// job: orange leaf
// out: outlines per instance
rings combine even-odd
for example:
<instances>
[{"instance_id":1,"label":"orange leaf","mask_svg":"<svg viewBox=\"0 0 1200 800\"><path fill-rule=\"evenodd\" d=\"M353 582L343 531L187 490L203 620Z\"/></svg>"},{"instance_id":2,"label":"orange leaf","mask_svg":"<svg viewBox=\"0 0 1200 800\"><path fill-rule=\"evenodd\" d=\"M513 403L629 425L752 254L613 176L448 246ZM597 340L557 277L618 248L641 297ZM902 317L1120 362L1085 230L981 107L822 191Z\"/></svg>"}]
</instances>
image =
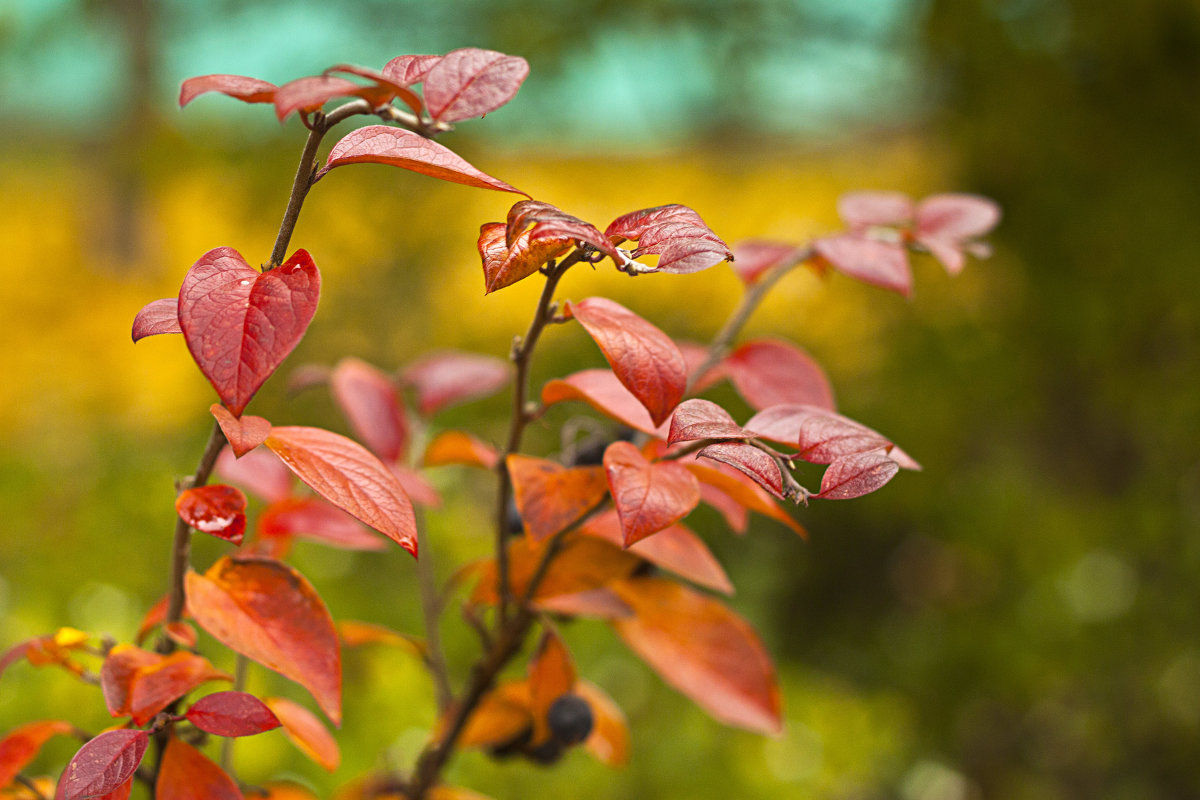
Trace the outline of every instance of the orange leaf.
<instances>
[{"instance_id":1,"label":"orange leaf","mask_svg":"<svg viewBox=\"0 0 1200 800\"><path fill-rule=\"evenodd\" d=\"M771 660L755 631L743 619L713 599L674 582L659 578L638 578L615 584L614 589L635 612L632 618L615 620L612 624L625 643L670 684L720 722L760 733L779 734L782 726L780 692Z\"/></svg>"},{"instance_id":2,"label":"orange leaf","mask_svg":"<svg viewBox=\"0 0 1200 800\"><path fill-rule=\"evenodd\" d=\"M28 763L34 759L45 742L55 735L70 735L74 729L70 723L57 720L49 720L27 723L11 731L0 740L0 790L9 785L15 777Z\"/></svg>"},{"instance_id":3,"label":"orange leaf","mask_svg":"<svg viewBox=\"0 0 1200 800\"><path fill-rule=\"evenodd\" d=\"M649 413L639 400L623 385L610 369L588 369L571 374L565 378L552 380L545 384L541 393L542 404L548 406L567 401L583 401L602 413L632 428L658 438L665 439L667 435L667 424L656 426L651 419Z\"/></svg>"},{"instance_id":4,"label":"orange leaf","mask_svg":"<svg viewBox=\"0 0 1200 800\"><path fill-rule=\"evenodd\" d=\"M608 766L622 766L628 762L629 754L629 734L625 715L617 704L600 687L583 680L576 683L574 691L586 700L591 708L594 720L592 732L584 743L585 748L597 759Z\"/></svg>"},{"instance_id":5,"label":"orange leaf","mask_svg":"<svg viewBox=\"0 0 1200 800\"><path fill-rule=\"evenodd\" d=\"M593 537L570 534L563 539L558 552L533 596L536 601L598 589L630 574L639 565L639 559L608 543ZM510 586L513 595L519 598L523 596L545 549L545 545L536 545L525 537L511 541L508 548ZM471 596L471 602L493 604L498 601L496 565L494 561L489 561L480 566L481 577Z\"/></svg>"},{"instance_id":6,"label":"orange leaf","mask_svg":"<svg viewBox=\"0 0 1200 800\"><path fill-rule=\"evenodd\" d=\"M700 585L728 594L733 594L733 587L727 575L713 554L700 538L681 523L676 523L630 546L627 551ZM610 511L588 520L580 529L586 535L596 536L619 546L623 544L623 535L619 519L615 511Z\"/></svg>"},{"instance_id":7,"label":"orange leaf","mask_svg":"<svg viewBox=\"0 0 1200 800\"><path fill-rule=\"evenodd\" d=\"M498 460L498 456L494 447L462 431L451 430L441 432L427 445L423 458L423 465L427 467L455 464L480 467L489 470L494 468Z\"/></svg>"},{"instance_id":8,"label":"orange leaf","mask_svg":"<svg viewBox=\"0 0 1200 800\"><path fill-rule=\"evenodd\" d=\"M248 415L236 417L221 404L215 403L210 406L210 412L217 420L236 457L241 457L264 442L271 429L271 423L263 417Z\"/></svg>"},{"instance_id":9,"label":"orange leaf","mask_svg":"<svg viewBox=\"0 0 1200 800\"><path fill-rule=\"evenodd\" d=\"M684 465L702 484L712 488L742 507L769 517L786 525L806 539L807 533L804 528L774 502L770 495L743 473L723 466L717 467L692 462Z\"/></svg>"},{"instance_id":10,"label":"orange leaf","mask_svg":"<svg viewBox=\"0 0 1200 800\"><path fill-rule=\"evenodd\" d=\"M486 223L481 226L477 244L485 279L485 295L513 284L537 272L546 262L563 254L574 246L573 240L565 238L545 238L532 241L533 229L522 232L509 247L505 242L505 223Z\"/></svg>"},{"instance_id":11,"label":"orange leaf","mask_svg":"<svg viewBox=\"0 0 1200 800\"><path fill-rule=\"evenodd\" d=\"M202 576L190 571L185 578L188 604L197 622L223 644L307 688L336 726L341 720L341 666L339 641L329 612L311 584L291 567L271 559L250 557L223 557Z\"/></svg>"},{"instance_id":12,"label":"orange leaf","mask_svg":"<svg viewBox=\"0 0 1200 800\"><path fill-rule=\"evenodd\" d=\"M360 445L345 437L319 428L291 426L274 428L265 443L303 481L328 501L395 541L415 556L417 552L417 530L412 504L397 479L381 461Z\"/></svg>"},{"instance_id":13,"label":"orange leaf","mask_svg":"<svg viewBox=\"0 0 1200 800\"><path fill-rule=\"evenodd\" d=\"M684 357L672 340L657 327L621 305L604 297L592 297L574 304L568 301L564 306L565 315L575 317L597 343L619 380L646 408L655 426L662 425L682 398L687 382L687 366Z\"/></svg>"},{"instance_id":14,"label":"orange leaf","mask_svg":"<svg viewBox=\"0 0 1200 800\"><path fill-rule=\"evenodd\" d=\"M399 633L381 625L353 620L341 620L336 623L336 627L343 644L348 647L355 647L371 644L383 644L397 647L419 657L424 657L426 650L424 642L415 637Z\"/></svg>"},{"instance_id":15,"label":"orange leaf","mask_svg":"<svg viewBox=\"0 0 1200 800\"><path fill-rule=\"evenodd\" d=\"M265 703L280 721L289 740L308 757L328 771L334 771L340 763L340 751L334 738L316 716L306 708L287 698L266 698Z\"/></svg>"},{"instance_id":16,"label":"orange leaf","mask_svg":"<svg viewBox=\"0 0 1200 800\"><path fill-rule=\"evenodd\" d=\"M535 747L549 738L551 734L547 716L550 708L556 699L573 689L577 677L573 661L563 641L553 630L546 629L528 668L528 680L530 688L530 709L533 719L534 732L530 744Z\"/></svg>"},{"instance_id":17,"label":"orange leaf","mask_svg":"<svg viewBox=\"0 0 1200 800\"><path fill-rule=\"evenodd\" d=\"M499 685L484 696L468 719L459 740L461 747L486 747L505 743L520 735L532 725L530 684L526 681L514 682L510 681Z\"/></svg>"},{"instance_id":18,"label":"orange leaf","mask_svg":"<svg viewBox=\"0 0 1200 800\"><path fill-rule=\"evenodd\" d=\"M243 800L243 796L233 779L216 764L195 748L173 736L168 742L162 761L155 786L155 796L164 800Z\"/></svg>"},{"instance_id":19,"label":"orange leaf","mask_svg":"<svg viewBox=\"0 0 1200 800\"><path fill-rule=\"evenodd\" d=\"M541 542L564 530L603 500L608 491L604 470L598 467L584 467L568 468L548 460L513 454L506 461L513 486L515 503L521 515L527 534L536 542Z\"/></svg>"},{"instance_id":20,"label":"orange leaf","mask_svg":"<svg viewBox=\"0 0 1200 800\"><path fill-rule=\"evenodd\" d=\"M109 712L115 717L130 715L135 725L144 725L172 702L204 683L214 680L232 680L232 676L216 670L206 658L181 650L166 656L142 650L130 645L118 645L110 651L101 669L101 685Z\"/></svg>"},{"instance_id":21,"label":"orange leaf","mask_svg":"<svg viewBox=\"0 0 1200 800\"><path fill-rule=\"evenodd\" d=\"M632 443L618 441L609 445L604 454L604 466L624 534L624 544L628 546L680 520L698 505L700 498L699 488L696 478L681 465L673 462L649 462Z\"/></svg>"}]
</instances>

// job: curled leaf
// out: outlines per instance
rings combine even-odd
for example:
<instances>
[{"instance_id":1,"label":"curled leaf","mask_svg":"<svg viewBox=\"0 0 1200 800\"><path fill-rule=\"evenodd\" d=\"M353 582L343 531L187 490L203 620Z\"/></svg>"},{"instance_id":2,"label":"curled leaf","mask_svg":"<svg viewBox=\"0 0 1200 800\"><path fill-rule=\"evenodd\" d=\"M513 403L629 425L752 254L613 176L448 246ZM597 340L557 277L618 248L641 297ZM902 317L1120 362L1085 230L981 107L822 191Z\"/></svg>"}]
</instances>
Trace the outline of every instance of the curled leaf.
<instances>
[{"instance_id":1,"label":"curled leaf","mask_svg":"<svg viewBox=\"0 0 1200 800\"><path fill-rule=\"evenodd\" d=\"M528 227L530 245L546 241L571 240L580 244L589 246L610 257L620 266L628 261L628 256L616 248L606 236L593 225L565 212L551 204L535 200L523 200L513 205L508 212L505 230L505 243L511 249Z\"/></svg>"},{"instance_id":2,"label":"curled leaf","mask_svg":"<svg viewBox=\"0 0 1200 800\"><path fill-rule=\"evenodd\" d=\"M695 211L685 206L674 204L632 212L613 221L604 233L618 243L625 239L637 240L638 246L630 257L637 258L643 255L656 254L659 258L652 271L680 274L697 272L733 258L733 252L703 221Z\"/></svg>"},{"instance_id":3,"label":"curled leaf","mask_svg":"<svg viewBox=\"0 0 1200 800\"><path fill-rule=\"evenodd\" d=\"M392 59L383 67L382 74L391 81L403 86L410 86L422 81L427 73L442 57L437 55L401 55Z\"/></svg>"},{"instance_id":4,"label":"curled leaf","mask_svg":"<svg viewBox=\"0 0 1200 800\"><path fill-rule=\"evenodd\" d=\"M194 529L239 545L243 539L246 523L246 496L239 490L228 485L215 484L184 490L176 499L176 510L181 519Z\"/></svg>"},{"instance_id":5,"label":"curled leaf","mask_svg":"<svg viewBox=\"0 0 1200 800\"><path fill-rule=\"evenodd\" d=\"M531 240L532 230L523 231L510 246L505 244L503 223L486 223L481 226L477 246L481 259L485 281L485 295L513 284L537 272L545 263L567 252L573 245L570 239L564 237L539 239L535 242Z\"/></svg>"},{"instance_id":6,"label":"curled leaf","mask_svg":"<svg viewBox=\"0 0 1200 800\"><path fill-rule=\"evenodd\" d=\"M173 297L153 301L142 308L135 317L131 334L133 342L149 336L163 334L182 333L178 317L178 297Z\"/></svg>"},{"instance_id":7,"label":"curled leaf","mask_svg":"<svg viewBox=\"0 0 1200 800\"><path fill-rule=\"evenodd\" d=\"M218 422L235 456L239 458L263 443L271 430L271 423L264 418L250 415L236 417L220 404L211 404L210 412Z\"/></svg>"},{"instance_id":8,"label":"curled leaf","mask_svg":"<svg viewBox=\"0 0 1200 800\"><path fill-rule=\"evenodd\" d=\"M335 771L340 762L340 752L337 744L333 737L317 717L306 708L288 699L276 697L266 699L266 704L281 723L288 738L307 756L328 771Z\"/></svg>"},{"instance_id":9,"label":"curled leaf","mask_svg":"<svg viewBox=\"0 0 1200 800\"><path fill-rule=\"evenodd\" d=\"M218 92L247 103L273 103L275 93L278 87L266 81L239 75L219 74L212 74L186 79L180 87L179 104L181 108L187 105L199 95L209 92Z\"/></svg>"}]
</instances>

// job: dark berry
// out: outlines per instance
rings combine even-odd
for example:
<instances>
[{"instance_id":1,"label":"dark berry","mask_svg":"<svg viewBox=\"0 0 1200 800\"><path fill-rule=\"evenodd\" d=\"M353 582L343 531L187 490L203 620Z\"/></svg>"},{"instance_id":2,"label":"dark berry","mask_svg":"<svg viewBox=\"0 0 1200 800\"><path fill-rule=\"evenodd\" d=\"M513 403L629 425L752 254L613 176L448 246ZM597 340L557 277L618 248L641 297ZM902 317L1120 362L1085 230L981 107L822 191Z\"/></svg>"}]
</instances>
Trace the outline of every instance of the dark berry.
<instances>
[{"instance_id":1,"label":"dark berry","mask_svg":"<svg viewBox=\"0 0 1200 800\"><path fill-rule=\"evenodd\" d=\"M489 752L492 757L499 760L505 759L525 750L532 737L532 726L529 726L513 736L509 739L494 745L490 748Z\"/></svg>"},{"instance_id":2,"label":"dark berry","mask_svg":"<svg viewBox=\"0 0 1200 800\"><path fill-rule=\"evenodd\" d=\"M506 513L505 524L506 532L511 535L518 535L524 532L523 521L514 499L510 494L506 506Z\"/></svg>"},{"instance_id":3,"label":"dark berry","mask_svg":"<svg viewBox=\"0 0 1200 800\"><path fill-rule=\"evenodd\" d=\"M592 710L586 700L576 694L566 693L556 699L549 708L547 715L547 721L553 737L561 744L569 746L581 743L590 735L594 722Z\"/></svg>"},{"instance_id":4,"label":"dark berry","mask_svg":"<svg viewBox=\"0 0 1200 800\"><path fill-rule=\"evenodd\" d=\"M527 758L533 762L542 765L549 765L558 761L563 755L563 745L551 737L536 747L528 748L524 751Z\"/></svg>"}]
</instances>

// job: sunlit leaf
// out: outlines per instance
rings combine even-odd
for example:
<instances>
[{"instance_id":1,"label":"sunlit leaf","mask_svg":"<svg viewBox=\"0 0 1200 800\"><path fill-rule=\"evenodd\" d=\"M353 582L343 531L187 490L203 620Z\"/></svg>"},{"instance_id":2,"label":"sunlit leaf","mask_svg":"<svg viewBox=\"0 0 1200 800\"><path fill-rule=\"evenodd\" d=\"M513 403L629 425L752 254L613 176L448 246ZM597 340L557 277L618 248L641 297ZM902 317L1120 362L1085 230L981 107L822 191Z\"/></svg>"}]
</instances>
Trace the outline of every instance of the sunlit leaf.
<instances>
[{"instance_id":1,"label":"sunlit leaf","mask_svg":"<svg viewBox=\"0 0 1200 800\"><path fill-rule=\"evenodd\" d=\"M607 495L608 487L604 470L599 467L584 467L566 468L556 462L514 454L506 462L513 485L515 501L522 518L526 531L533 541L540 542L553 536L580 519L585 512L594 507Z\"/></svg>"},{"instance_id":2,"label":"sunlit leaf","mask_svg":"<svg viewBox=\"0 0 1200 800\"><path fill-rule=\"evenodd\" d=\"M835 459L826 470L822 480L820 493L816 497L824 499L849 499L861 496L877 490L891 480L901 467L881 449L867 452L856 453Z\"/></svg>"},{"instance_id":3,"label":"sunlit leaf","mask_svg":"<svg viewBox=\"0 0 1200 800\"><path fill-rule=\"evenodd\" d=\"M308 757L328 771L334 771L340 763L340 751L335 740L328 730L314 714L305 707L285 698L276 697L266 699L265 703L279 720L289 740Z\"/></svg>"},{"instance_id":4,"label":"sunlit leaf","mask_svg":"<svg viewBox=\"0 0 1200 800\"><path fill-rule=\"evenodd\" d=\"M185 714L187 720L200 729L214 735L228 737L237 737L253 735L279 727L281 723L274 713L258 697L239 691L227 691L207 695L194 702Z\"/></svg>"},{"instance_id":5,"label":"sunlit leaf","mask_svg":"<svg viewBox=\"0 0 1200 800\"><path fill-rule=\"evenodd\" d=\"M451 430L439 433L427 445L422 461L424 466L429 467L455 464L480 467L484 469L493 469L498 461L498 453L494 447L462 431Z\"/></svg>"},{"instance_id":6,"label":"sunlit leaf","mask_svg":"<svg viewBox=\"0 0 1200 800\"><path fill-rule=\"evenodd\" d=\"M167 744L158 773L155 789L155 797L165 800L242 800L243 796L234 780L217 765L197 749L172 735Z\"/></svg>"},{"instance_id":7,"label":"sunlit leaf","mask_svg":"<svg viewBox=\"0 0 1200 800\"><path fill-rule=\"evenodd\" d=\"M726 594L733 594L733 587L728 577L718 561L701 539L681 523L676 523L630 546L627 551L693 582ZM618 546L623 546L624 538L619 518L615 511L608 511L589 519L581 528L582 533L604 539Z\"/></svg>"},{"instance_id":8,"label":"sunlit leaf","mask_svg":"<svg viewBox=\"0 0 1200 800\"><path fill-rule=\"evenodd\" d=\"M453 122L483 115L504 105L514 97L528 74L529 67L525 59L489 50L474 48L463 48L449 52L430 67L423 77L425 100L432 119L443 122Z\"/></svg>"},{"instance_id":9,"label":"sunlit leaf","mask_svg":"<svg viewBox=\"0 0 1200 800\"><path fill-rule=\"evenodd\" d=\"M208 92L218 92L247 103L268 103L273 102L277 86L268 82L244 76L224 74L211 74L187 79L182 83L179 98L179 104L181 108L189 104L195 97Z\"/></svg>"},{"instance_id":10,"label":"sunlit leaf","mask_svg":"<svg viewBox=\"0 0 1200 800\"><path fill-rule=\"evenodd\" d=\"M628 546L667 527L687 515L699 503L700 497L697 481L682 465L672 462L649 462L636 447L628 442L618 441L609 445L604 452L604 467L624 535L624 544Z\"/></svg>"},{"instance_id":11,"label":"sunlit leaf","mask_svg":"<svg viewBox=\"0 0 1200 800\"><path fill-rule=\"evenodd\" d=\"M58 720L47 720L27 723L12 730L0 739L0 789L7 787L24 767L34 759L44 744L55 735L71 735L74 729L70 723Z\"/></svg>"},{"instance_id":12,"label":"sunlit leaf","mask_svg":"<svg viewBox=\"0 0 1200 800\"><path fill-rule=\"evenodd\" d=\"M813 245L815 252L840 272L870 284L895 291L907 297L912 292L912 276L907 254L903 244L898 241L886 241L855 233L848 233L836 236L817 239Z\"/></svg>"},{"instance_id":13,"label":"sunlit leaf","mask_svg":"<svg viewBox=\"0 0 1200 800\"><path fill-rule=\"evenodd\" d=\"M263 382L270 376L301 339L317 308L320 278L316 265L305 250L298 250L281 266L262 274L250 267L235 249L224 247L209 251L192 266L182 284L178 302L179 319L190 353L229 411L237 417Z\"/></svg>"},{"instance_id":14,"label":"sunlit leaf","mask_svg":"<svg viewBox=\"0 0 1200 800\"><path fill-rule=\"evenodd\" d=\"M271 429L271 423L264 418L250 415L236 417L220 404L212 404L209 411L217 421L236 457L240 457L264 442Z\"/></svg>"},{"instance_id":15,"label":"sunlit leaf","mask_svg":"<svg viewBox=\"0 0 1200 800\"><path fill-rule=\"evenodd\" d=\"M771 660L760 639L748 623L714 599L662 578L638 578L615 584L615 591L635 610L635 616L611 622L621 639L665 680L720 722L760 733L779 734L782 724L780 692Z\"/></svg>"},{"instance_id":16,"label":"sunlit leaf","mask_svg":"<svg viewBox=\"0 0 1200 800\"><path fill-rule=\"evenodd\" d=\"M61 779L63 800L81 800L106 794L118 788L131 777L141 762L149 741L149 734L143 730L120 729L104 732L84 744L68 764Z\"/></svg>"},{"instance_id":17,"label":"sunlit leaf","mask_svg":"<svg viewBox=\"0 0 1200 800\"><path fill-rule=\"evenodd\" d=\"M564 303L564 313L577 319L599 346L619 380L646 408L655 426L663 424L682 397L687 384L687 366L682 354L671 339L655 326L617 303L602 297L592 297L576 303Z\"/></svg>"},{"instance_id":18,"label":"sunlit leaf","mask_svg":"<svg viewBox=\"0 0 1200 800\"><path fill-rule=\"evenodd\" d=\"M833 390L823 370L810 355L791 343L774 339L761 339L744 343L723 360L722 367L741 396L757 410L784 403L805 403L832 410L834 406Z\"/></svg>"},{"instance_id":19,"label":"sunlit leaf","mask_svg":"<svg viewBox=\"0 0 1200 800\"><path fill-rule=\"evenodd\" d=\"M246 520L245 512L247 503L245 495L234 487L221 484L213 484L188 489L180 493L176 500L176 510L181 519L194 529L239 545L244 535Z\"/></svg>"},{"instance_id":20,"label":"sunlit leaf","mask_svg":"<svg viewBox=\"0 0 1200 800\"><path fill-rule=\"evenodd\" d=\"M565 238L545 238L531 242L532 230L523 231L511 245L505 245L504 224L495 222L482 224L477 244L485 279L485 295L504 288L536 273L546 262L565 253L573 247L572 240Z\"/></svg>"},{"instance_id":21,"label":"sunlit leaf","mask_svg":"<svg viewBox=\"0 0 1200 800\"><path fill-rule=\"evenodd\" d=\"M543 388L541 394L542 403L548 406L562 402L575 400L585 402L602 413L636 430L665 439L667 434L667 423L656 426L651 419L649 413L639 400L623 385L610 369L589 369L574 373L564 378L551 380Z\"/></svg>"},{"instance_id":22,"label":"sunlit leaf","mask_svg":"<svg viewBox=\"0 0 1200 800\"><path fill-rule=\"evenodd\" d=\"M405 453L409 435L408 427L398 392L387 374L372 365L355 358L343 358L330 374L330 386L335 400L345 415L358 438L384 461L395 461Z\"/></svg>"},{"instance_id":23,"label":"sunlit leaf","mask_svg":"<svg viewBox=\"0 0 1200 800\"><path fill-rule=\"evenodd\" d=\"M412 505L396 478L388 468L366 449L347 438L322 429L296 426L274 427L265 443L303 481L328 501L395 541L415 556L417 552L417 528Z\"/></svg>"},{"instance_id":24,"label":"sunlit leaf","mask_svg":"<svg viewBox=\"0 0 1200 800\"><path fill-rule=\"evenodd\" d=\"M188 605L197 621L203 628L228 647L304 686L334 723L341 724L341 666L339 641L329 612L311 584L291 567L271 559L225 557L218 560L203 576L191 571L185 576Z\"/></svg>"},{"instance_id":25,"label":"sunlit leaf","mask_svg":"<svg viewBox=\"0 0 1200 800\"><path fill-rule=\"evenodd\" d=\"M338 548L349 550L377 551L387 548L386 542L370 532L349 514L318 498L306 497L302 498L287 498L272 503L259 514L257 522L257 533L264 538L294 537L307 539Z\"/></svg>"},{"instance_id":26,"label":"sunlit leaf","mask_svg":"<svg viewBox=\"0 0 1200 800\"><path fill-rule=\"evenodd\" d=\"M400 374L401 381L416 388L418 411L425 416L430 416L448 407L490 395L505 385L511 378L511 366L505 361L495 357L459 351L443 351L428 354L409 365Z\"/></svg>"},{"instance_id":27,"label":"sunlit leaf","mask_svg":"<svg viewBox=\"0 0 1200 800\"><path fill-rule=\"evenodd\" d=\"M135 317L132 327L131 337L134 343L143 338L154 335L176 333L182 333L178 317L178 297L173 297L153 301L142 308Z\"/></svg>"},{"instance_id":28,"label":"sunlit leaf","mask_svg":"<svg viewBox=\"0 0 1200 800\"><path fill-rule=\"evenodd\" d=\"M372 125L357 129L340 140L330 151L325 167L318 173L318 178L336 167L358 163L374 163L391 165L443 180L474 187L523 194L520 190L480 171L447 148L408 130L384 125Z\"/></svg>"}]
</instances>

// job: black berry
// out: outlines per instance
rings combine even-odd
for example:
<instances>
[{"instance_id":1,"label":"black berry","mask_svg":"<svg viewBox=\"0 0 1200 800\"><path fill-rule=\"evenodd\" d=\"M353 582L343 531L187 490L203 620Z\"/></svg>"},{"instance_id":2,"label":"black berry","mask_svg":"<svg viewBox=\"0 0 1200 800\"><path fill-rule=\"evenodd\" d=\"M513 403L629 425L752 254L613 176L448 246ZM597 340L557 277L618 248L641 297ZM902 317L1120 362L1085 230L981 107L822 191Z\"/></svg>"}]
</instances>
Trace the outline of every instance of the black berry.
<instances>
[{"instance_id":1,"label":"black berry","mask_svg":"<svg viewBox=\"0 0 1200 800\"><path fill-rule=\"evenodd\" d=\"M591 733L594 723L593 713L587 701L575 694L566 693L556 699L548 709L547 720L552 736L560 743L568 746L578 744L586 739Z\"/></svg>"}]
</instances>

